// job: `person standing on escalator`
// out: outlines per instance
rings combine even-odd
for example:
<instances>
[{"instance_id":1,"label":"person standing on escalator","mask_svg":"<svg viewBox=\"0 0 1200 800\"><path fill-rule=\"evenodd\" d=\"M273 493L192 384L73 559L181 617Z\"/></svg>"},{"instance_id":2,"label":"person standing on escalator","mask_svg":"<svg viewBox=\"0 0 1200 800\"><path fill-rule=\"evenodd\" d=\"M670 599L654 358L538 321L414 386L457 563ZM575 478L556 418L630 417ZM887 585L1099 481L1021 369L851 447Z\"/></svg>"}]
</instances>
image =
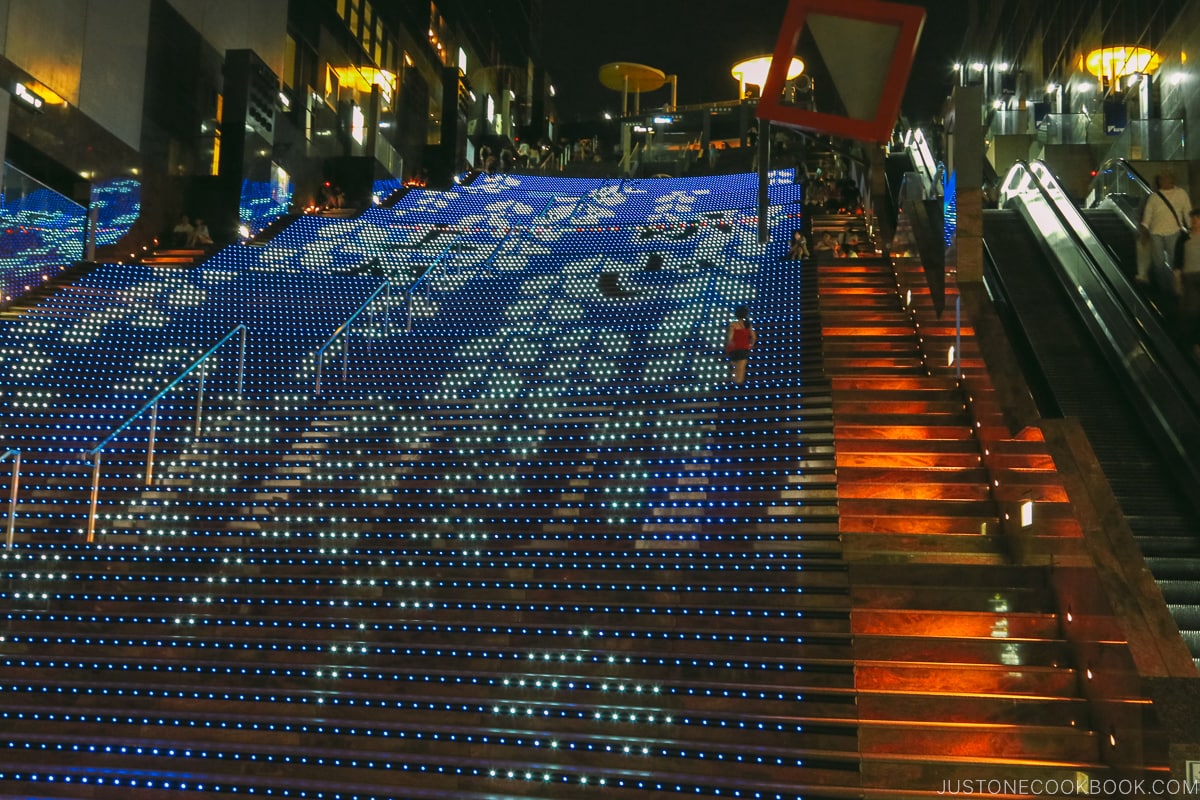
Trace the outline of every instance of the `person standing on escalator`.
<instances>
[{"instance_id":1,"label":"person standing on escalator","mask_svg":"<svg viewBox=\"0 0 1200 800\"><path fill-rule=\"evenodd\" d=\"M1157 191L1148 197L1141 221L1141 234L1149 236L1151 255L1149 282L1165 306L1162 310L1169 315L1173 313L1172 305L1178 291L1172 270L1176 267L1176 245L1181 233L1191 228L1187 216L1192 207L1188 192L1176 185L1174 174L1166 170L1156 177Z\"/></svg>"}]
</instances>

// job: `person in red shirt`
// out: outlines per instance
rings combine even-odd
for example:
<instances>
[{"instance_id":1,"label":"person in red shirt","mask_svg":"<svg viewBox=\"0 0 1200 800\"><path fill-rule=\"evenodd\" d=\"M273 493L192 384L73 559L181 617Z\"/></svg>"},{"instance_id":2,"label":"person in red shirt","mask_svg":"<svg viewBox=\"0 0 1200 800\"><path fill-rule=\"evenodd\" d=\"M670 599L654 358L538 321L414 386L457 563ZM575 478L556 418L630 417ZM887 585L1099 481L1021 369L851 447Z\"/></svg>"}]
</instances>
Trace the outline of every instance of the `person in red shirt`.
<instances>
[{"instance_id":1,"label":"person in red shirt","mask_svg":"<svg viewBox=\"0 0 1200 800\"><path fill-rule=\"evenodd\" d=\"M751 351L755 345L757 337L750 323L748 308L743 305L735 309L735 319L730 322L727 332L725 350L730 362L732 381L736 384L742 384L745 379L747 363Z\"/></svg>"}]
</instances>

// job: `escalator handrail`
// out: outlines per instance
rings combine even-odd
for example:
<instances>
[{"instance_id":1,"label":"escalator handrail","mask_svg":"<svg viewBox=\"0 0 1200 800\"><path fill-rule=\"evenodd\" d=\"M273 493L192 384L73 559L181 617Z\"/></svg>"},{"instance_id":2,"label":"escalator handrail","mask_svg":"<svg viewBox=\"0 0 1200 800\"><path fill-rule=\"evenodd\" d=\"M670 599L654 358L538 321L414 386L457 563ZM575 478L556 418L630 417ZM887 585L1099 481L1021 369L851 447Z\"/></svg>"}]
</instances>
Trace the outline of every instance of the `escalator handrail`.
<instances>
[{"instance_id":1,"label":"escalator handrail","mask_svg":"<svg viewBox=\"0 0 1200 800\"><path fill-rule=\"evenodd\" d=\"M944 174L944 167L935 160L923 131L919 128L912 128L905 134L904 141L916 171L921 177L926 197L934 198L943 196L942 183L938 177Z\"/></svg>"},{"instance_id":2,"label":"escalator handrail","mask_svg":"<svg viewBox=\"0 0 1200 800\"><path fill-rule=\"evenodd\" d=\"M1160 317L1130 283L1109 249L1099 240L1076 206L1070 200L1044 162L1036 161L1028 165L1041 185L1044 193L1054 205L1059 216L1067 225L1077 242L1084 248L1100 275L1138 327L1149 340L1157 360L1161 362L1175 382L1183 396L1193 400L1192 407L1200 417L1200 378L1193 363L1182 354L1169 334L1163 329Z\"/></svg>"},{"instance_id":3,"label":"escalator handrail","mask_svg":"<svg viewBox=\"0 0 1200 800\"><path fill-rule=\"evenodd\" d=\"M985 238L982 242L984 259L983 264L983 286L996 307L1005 309L1004 314L1015 318L1018 330L1010 332L1010 339L1019 357L1022 352L1027 353L1032 360L1022 364L1022 370L1025 374L1027 386L1041 415L1045 417L1062 418L1063 412L1051 388L1047 377L1035 355L1018 307L1013 301L1012 294L1003 272L999 267L997 259Z\"/></svg>"},{"instance_id":4,"label":"escalator handrail","mask_svg":"<svg viewBox=\"0 0 1200 800\"><path fill-rule=\"evenodd\" d=\"M1110 180L1109 176L1115 173L1120 173L1129 178L1134 186L1139 190L1140 202L1143 203L1155 191L1135 167L1122 157L1107 159L1097 170L1086 196L1085 208L1097 208L1111 192L1106 192L1100 196L1100 191ZM1141 221L1122 213L1122 218L1136 230Z\"/></svg>"},{"instance_id":5,"label":"escalator handrail","mask_svg":"<svg viewBox=\"0 0 1200 800\"><path fill-rule=\"evenodd\" d=\"M1081 239L1095 238L1069 200L1059 191L1057 200L1038 177L1051 178L1044 164L1036 170L1021 160L1008 171L1002 189L1002 205L1015 208L1039 234L1039 240L1050 252L1056 273L1091 332L1138 400L1147 422L1157 431L1160 443L1171 451L1174 460L1188 472L1187 483L1200 486L1200 461L1187 442L1200 441L1200 414L1195 403L1199 395L1185 387L1198 385L1195 371L1190 368L1179 373L1183 358L1154 317L1135 318L1125 306L1104 268L1120 272L1102 248L1088 248ZM1078 225L1072 225L1064 201L1078 217ZM1097 253L1108 263L1102 266L1095 261Z\"/></svg>"}]
</instances>

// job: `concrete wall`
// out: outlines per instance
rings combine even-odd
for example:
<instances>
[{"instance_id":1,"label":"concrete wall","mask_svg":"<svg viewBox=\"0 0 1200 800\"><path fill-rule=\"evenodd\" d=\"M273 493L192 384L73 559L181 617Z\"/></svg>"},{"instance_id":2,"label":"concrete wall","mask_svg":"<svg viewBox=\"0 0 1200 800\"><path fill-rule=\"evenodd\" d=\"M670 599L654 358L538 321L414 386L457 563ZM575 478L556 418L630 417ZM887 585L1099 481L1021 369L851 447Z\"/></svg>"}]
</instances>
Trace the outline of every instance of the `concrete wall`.
<instances>
[{"instance_id":1,"label":"concrete wall","mask_svg":"<svg viewBox=\"0 0 1200 800\"><path fill-rule=\"evenodd\" d=\"M83 40L83 69L79 84L79 109L133 148L140 148L148 45L150 0L125 0L115 3L110 0L89 0Z\"/></svg>"},{"instance_id":2,"label":"concrete wall","mask_svg":"<svg viewBox=\"0 0 1200 800\"><path fill-rule=\"evenodd\" d=\"M84 112L128 145L137 147L140 140L150 0L40 0L36 2L0 2L0 53L59 96L45 99L51 102L64 101Z\"/></svg>"},{"instance_id":3,"label":"concrete wall","mask_svg":"<svg viewBox=\"0 0 1200 800\"><path fill-rule=\"evenodd\" d=\"M168 0L169 4L174 8L220 53L233 49L252 49L277 76L283 76L288 4L287 0Z\"/></svg>"}]
</instances>

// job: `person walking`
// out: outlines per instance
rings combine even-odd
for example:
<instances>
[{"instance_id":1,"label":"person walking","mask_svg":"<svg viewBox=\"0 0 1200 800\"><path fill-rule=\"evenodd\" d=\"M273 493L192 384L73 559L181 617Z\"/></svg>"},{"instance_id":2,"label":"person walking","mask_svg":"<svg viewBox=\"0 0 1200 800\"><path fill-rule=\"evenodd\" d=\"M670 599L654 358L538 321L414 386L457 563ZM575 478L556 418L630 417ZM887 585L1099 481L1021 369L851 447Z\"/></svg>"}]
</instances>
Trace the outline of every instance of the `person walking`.
<instances>
[{"instance_id":1,"label":"person walking","mask_svg":"<svg viewBox=\"0 0 1200 800\"><path fill-rule=\"evenodd\" d=\"M748 358L757 341L756 333L750 324L748 306L743 305L735 308L735 319L731 321L727 330L725 350L730 363L731 373L731 380L736 384L742 384L745 379Z\"/></svg>"}]
</instances>

